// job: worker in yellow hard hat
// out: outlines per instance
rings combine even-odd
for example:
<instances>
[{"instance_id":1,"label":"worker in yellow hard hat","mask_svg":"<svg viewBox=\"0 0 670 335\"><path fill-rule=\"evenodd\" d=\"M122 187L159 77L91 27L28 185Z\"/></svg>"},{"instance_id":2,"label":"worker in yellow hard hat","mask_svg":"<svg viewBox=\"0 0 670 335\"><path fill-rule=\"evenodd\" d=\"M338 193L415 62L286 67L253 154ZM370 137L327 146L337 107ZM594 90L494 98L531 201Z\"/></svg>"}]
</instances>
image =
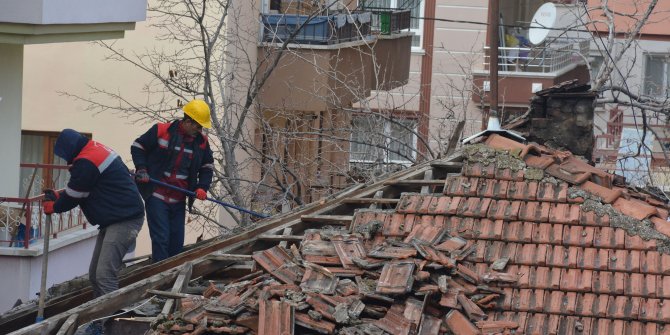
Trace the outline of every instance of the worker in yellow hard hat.
<instances>
[{"instance_id":1,"label":"worker in yellow hard hat","mask_svg":"<svg viewBox=\"0 0 670 335\"><path fill-rule=\"evenodd\" d=\"M136 180L145 202L147 218L152 244L152 260L156 262L180 253L183 247L186 204L187 196L182 192L163 186L158 186L150 180L158 181L193 192L198 200L205 200L213 178L213 154L205 134L202 133L202 128L211 128L210 111L209 105L205 101L196 99L183 106L184 118L173 122L156 124L134 141L131 147L132 158L136 169ZM192 206L194 198L188 197L188 208Z\"/></svg>"}]
</instances>

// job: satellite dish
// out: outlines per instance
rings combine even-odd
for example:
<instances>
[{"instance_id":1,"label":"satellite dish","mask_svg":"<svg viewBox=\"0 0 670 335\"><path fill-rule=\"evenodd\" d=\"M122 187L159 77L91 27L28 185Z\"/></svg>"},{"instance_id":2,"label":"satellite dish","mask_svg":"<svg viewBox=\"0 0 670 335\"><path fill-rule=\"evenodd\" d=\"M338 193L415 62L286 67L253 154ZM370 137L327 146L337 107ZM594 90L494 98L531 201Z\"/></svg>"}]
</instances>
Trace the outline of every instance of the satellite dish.
<instances>
[{"instance_id":1,"label":"satellite dish","mask_svg":"<svg viewBox=\"0 0 670 335\"><path fill-rule=\"evenodd\" d=\"M538 45L545 41L551 30L555 25L557 17L557 7L552 3L545 3L537 10L532 19L529 31L529 41L534 45Z\"/></svg>"}]
</instances>

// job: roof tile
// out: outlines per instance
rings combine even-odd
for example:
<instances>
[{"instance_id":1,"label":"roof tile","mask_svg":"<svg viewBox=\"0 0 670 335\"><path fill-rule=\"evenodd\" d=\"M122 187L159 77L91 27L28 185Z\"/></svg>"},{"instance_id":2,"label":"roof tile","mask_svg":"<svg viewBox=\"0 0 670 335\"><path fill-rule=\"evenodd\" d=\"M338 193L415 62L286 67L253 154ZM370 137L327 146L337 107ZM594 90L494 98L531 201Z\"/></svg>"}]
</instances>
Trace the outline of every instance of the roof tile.
<instances>
[{"instance_id":1,"label":"roof tile","mask_svg":"<svg viewBox=\"0 0 670 335\"><path fill-rule=\"evenodd\" d=\"M598 272L593 272L593 276L592 291L595 293L599 293L613 295L624 295L625 279L625 274L620 272L596 271Z\"/></svg>"},{"instance_id":2,"label":"roof tile","mask_svg":"<svg viewBox=\"0 0 670 335\"><path fill-rule=\"evenodd\" d=\"M518 200L532 201L536 199L538 184L538 182L534 181L516 181L509 183L507 197L511 199Z\"/></svg>"},{"instance_id":3,"label":"roof tile","mask_svg":"<svg viewBox=\"0 0 670 335\"><path fill-rule=\"evenodd\" d=\"M634 296L648 297L651 298L656 297L658 277L655 275L646 275L638 273L633 273L629 274L626 274L625 281L625 285L624 290L627 295Z\"/></svg>"},{"instance_id":4,"label":"roof tile","mask_svg":"<svg viewBox=\"0 0 670 335\"><path fill-rule=\"evenodd\" d=\"M645 240L637 235L633 235L625 234L625 248L629 249L638 250L656 250L656 240L654 239Z\"/></svg>"},{"instance_id":5,"label":"roof tile","mask_svg":"<svg viewBox=\"0 0 670 335\"><path fill-rule=\"evenodd\" d=\"M478 185L480 178L471 178L459 176L453 176L447 178L446 185L444 191L445 195L452 196L476 196L477 192Z\"/></svg>"},{"instance_id":6,"label":"roof tile","mask_svg":"<svg viewBox=\"0 0 670 335\"><path fill-rule=\"evenodd\" d=\"M528 265L532 266L541 265L541 266L546 265L546 245L527 244L517 246L517 248L520 248L516 254L515 263L521 265ZM538 251L538 249L544 250L544 253Z\"/></svg>"},{"instance_id":7,"label":"roof tile","mask_svg":"<svg viewBox=\"0 0 670 335\"><path fill-rule=\"evenodd\" d=\"M491 164L485 165L479 162L473 163L469 162L463 166L462 170L462 174L467 177L488 178L495 178L495 164Z\"/></svg>"},{"instance_id":8,"label":"roof tile","mask_svg":"<svg viewBox=\"0 0 670 335\"><path fill-rule=\"evenodd\" d=\"M386 221L382 229L382 234L385 236L405 236L411 232L413 228L415 215L407 215L396 213L391 216L391 219Z\"/></svg>"},{"instance_id":9,"label":"roof tile","mask_svg":"<svg viewBox=\"0 0 670 335\"><path fill-rule=\"evenodd\" d=\"M478 238L484 239L488 239L499 240L502 238L503 226L503 220L497 220L493 221L488 219L481 219L480 222L479 229L480 233Z\"/></svg>"},{"instance_id":10,"label":"roof tile","mask_svg":"<svg viewBox=\"0 0 670 335\"><path fill-rule=\"evenodd\" d=\"M385 264L383 268L379 279L377 283L376 292L384 294L403 294L410 290L413 284L413 274L415 267L415 263L412 261L394 261Z\"/></svg>"},{"instance_id":11,"label":"roof tile","mask_svg":"<svg viewBox=\"0 0 670 335\"><path fill-rule=\"evenodd\" d=\"M336 236L331 239L336 251L344 268L356 267L351 258L357 258L362 259L366 258L366 252L364 248L363 243L357 236Z\"/></svg>"},{"instance_id":12,"label":"roof tile","mask_svg":"<svg viewBox=\"0 0 670 335\"><path fill-rule=\"evenodd\" d=\"M568 245L584 247L589 247L593 246L594 241L595 227L582 226L571 226L565 225L563 235L563 244Z\"/></svg>"},{"instance_id":13,"label":"roof tile","mask_svg":"<svg viewBox=\"0 0 670 335\"><path fill-rule=\"evenodd\" d=\"M566 291L587 292L591 291L591 288L593 272L591 270L569 269L563 269L562 272L560 289Z\"/></svg>"},{"instance_id":14,"label":"roof tile","mask_svg":"<svg viewBox=\"0 0 670 335\"><path fill-rule=\"evenodd\" d=\"M525 332L527 334L547 334L548 330L545 324L548 316L545 314L530 314L527 320Z\"/></svg>"},{"instance_id":15,"label":"roof tile","mask_svg":"<svg viewBox=\"0 0 670 335\"><path fill-rule=\"evenodd\" d=\"M670 299L670 276L657 276L657 292L656 296L659 298L668 299Z\"/></svg>"},{"instance_id":16,"label":"roof tile","mask_svg":"<svg viewBox=\"0 0 670 335\"><path fill-rule=\"evenodd\" d=\"M623 214L634 218L638 220L642 220L650 217L657 214L657 211L655 207L649 205L645 202L634 199L629 200L622 197L620 197L613 203L613 207L617 210Z\"/></svg>"},{"instance_id":17,"label":"roof tile","mask_svg":"<svg viewBox=\"0 0 670 335\"><path fill-rule=\"evenodd\" d=\"M493 200L489 207L488 217L492 219L509 221L513 221L517 219L520 207L522 203L519 201L497 200Z\"/></svg>"},{"instance_id":18,"label":"roof tile","mask_svg":"<svg viewBox=\"0 0 670 335\"><path fill-rule=\"evenodd\" d=\"M559 243L563 240L564 226L560 224L541 223L534 225L532 240L534 243L549 244L554 244Z\"/></svg>"},{"instance_id":19,"label":"roof tile","mask_svg":"<svg viewBox=\"0 0 670 335\"><path fill-rule=\"evenodd\" d=\"M442 239L447 233L447 227L443 225L416 224L415 224L411 232L407 236L404 241L406 243L410 243L414 240L420 241L422 243L431 244L431 245Z\"/></svg>"},{"instance_id":20,"label":"roof tile","mask_svg":"<svg viewBox=\"0 0 670 335\"><path fill-rule=\"evenodd\" d=\"M513 242L522 242L527 243L531 242L533 234L533 229L535 226L535 224L528 222L515 221L511 222L505 223L505 228L503 231L503 238L508 241Z\"/></svg>"},{"instance_id":21,"label":"roof tile","mask_svg":"<svg viewBox=\"0 0 670 335\"><path fill-rule=\"evenodd\" d=\"M519 214L519 219L524 221L537 222L548 222L549 213L550 209L550 204L545 202L526 202L520 207Z\"/></svg>"},{"instance_id":22,"label":"roof tile","mask_svg":"<svg viewBox=\"0 0 670 335\"><path fill-rule=\"evenodd\" d=\"M540 182L538 186L537 201L558 202L567 202L567 195L568 185L562 182L555 185L553 183L545 182Z\"/></svg>"},{"instance_id":23,"label":"roof tile","mask_svg":"<svg viewBox=\"0 0 670 335\"><path fill-rule=\"evenodd\" d=\"M495 172L495 178L499 180L512 181L523 181L524 179L524 171L522 170L515 171L511 169L507 168L505 169L496 169Z\"/></svg>"},{"instance_id":24,"label":"roof tile","mask_svg":"<svg viewBox=\"0 0 670 335\"><path fill-rule=\"evenodd\" d=\"M507 197L508 188L509 182L493 179L483 179L479 182L479 186L477 194L480 197L503 199Z\"/></svg>"},{"instance_id":25,"label":"roof tile","mask_svg":"<svg viewBox=\"0 0 670 335\"><path fill-rule=\"evenodd\" d=\"M653 224L655 229L666 236L670 237L670 222L659 217L654 216L654 217L649 218Z\"/></svg>"},{"instance_id":26,"label":"roof tile","mask_svg":"<svg viewBox=\"0 0 670 335\"><path fill-rule=\"evenodd\" d=\"M516 249L517 245L514 243L507 243L499 241L493 241L488 243L488 246L486 250L486 254L485 259L490 260L494 260L507 257L507 258L514 259L516 254Z\"/></svg>"},{"instance_id":27,"label":"roof tile","mask_svg":"<svg viewBox=\"0 0 670 335\"><path fill-rule=\"evenodd\" d=\"M610 250L609 256L610 254L609 270L614 271L639 272L640 268L640 252L635 250L631 251L625 250Z\"/></svg>"},{"instance_id":28,"label":"roof tile","mask_svg":"<svg viewBox=\"0 0 670 335\"><path fill-rule=\"evenodd\" d=\"M624 248L625 242L625 231L622 229L607 227L602 227L600 228L596 228L594 235L594 243L593 243L595 247L613 249L619 249Z\"/></svg>"},{"instance_id":29,"label":"roof tile","mask_svg":"<svg viewBox=\"0 0 670 335\"><path fill-rule=\"evenodd\" d=\"M554 177L567 182L578 185L586 181L591 177L591 173L587 172L583 172L571 173L565 170L558 164L549 165L545 170L546 173Z\"/></svg>"},{"instance_id":30,"label":"roof tile","mask_svg":"<svg viewBox=\"0 0 670 335\"><path fill-rule=\"evenodd\" d=\"M588 181L583 184L579 186L582 190L584 190L601 198L605 204L610 204L612 203L622 195L622 191L608 188L594 183L590 181Z\"/></svg>"},{"instance_id":31,"label":"roof tile","mask_svg":"<svg viewBox=\"0 0 670 335\"><path fill-rule=\"evenodd\" d=\"M581 248L573 247L568 247L561 245L555 245L557 246L550 247L547 254L547 262L549 266L562 267L568 267L573 268L577 267L578 257L579 252Z\"/></svg>"},{"instance_id":32,"label":"roof tile","mask_svg":"<svg viewBox=\"0 0 670 335\"><path fill-rule=\"evenodd\" d=\"M421 205L424 199L423 195L411 193L403 193L401 196L397 206L396 207L396 213L416 213L418 209Z\"/></svg>"},{"instance_id":33,"label":"roof tile","mask_svg":"<svg viewBox=\"0 0 670 335\"><path fill-rule=\"evenodd\" d=\"M472 323L461 313L457 310L453 309L445 316L445 322L447 326L452 332L456 334L469 335L476 335L480 334L479 329Z\"/></svg>"},{"instance_id":34,"label":"roof tile","mask_svg":"<svg viewBox=\"0 0 670 335\"><path fill-rule=\"evenodd\" d=\"M581 268L595 270L607 270L609 262L609 253L607 249L585 248L580 250L578 255L577 266Z\"/></svg>"},{"instance_id":35,"label":"roof tile","mask_svg":"<svg viewBox=\"0 0 670 335\"><path fill-rule=\"evenodd\" d=\"M595 211L584 211L583 208L580 212L580 223L585 225L596 226L609 226L610 222L609 215L606 214L600 217Z\"/></svg>"},{"instance_id":36,"label":"roof tile","mask_svg":"<svg viewBox=\"0 0 670 335\"><path fill-rule=\"evenodd\" d=\"M492 199L488 198L483 198L471 197L466 199L461 205L457 213L464 216L480 218L485 217Z\"/></svg>"},{"instance_id":37,"label":"roof tile","mask_svg":"<svg viewBox=\"0 0 670 335\"><path fill-rule=\"evenodd\" d=\"M458 235L462 237L467 239L471 239L475 237L475 223L479 223L479 220L472 218L463 218L455 216L450 218L446 225L452 235Z\"/></svg>"},{"instance_id":38,"label":"roof tile","mask_svg":"<svg viewBox=\"0 0 670 335\"><path fill-rule=\"evenodd\" d=\"M527 155L523 158L527 166L544 170L555 162L555 157L551 155L543 155L539 156L533 155Z\"/></svg>"},{"instance_id":39,"label":"roof tile","mask_svg":"<svg viewBox=\"0 0 670 335\"><path fill-rule=\"evenodd\" d=\"M578 294L576 304L576 314L586 316L603 316L607 313L608 298L610 298L606 295L598 295L590 293L586 293L582 294Z\"/></svg>"},{"instance_id":40,"label":"roof tile","mask_svg":"<svg viewBox=\"0 0 670 335\"><path fill-rule=\"evenodd\" d=\"M558 223L575 224L579 222L580 209L580 205L573 205L561 203L556 204L551 204L550 208L549 221L553 223Z\"/></svg>"},{"instance_id":41,"label":"roof tile","mask_svg":"<svg viewBox=\"0 0 670 335\"><path fill-rule=\"evenodd\" d=\"M647 299L642 302L640 319L645 320L658 320L662 305L666 305L659 299Z\"/></svg>"},{"instance_id":42,"label":"roof tile","mask_svg":"<svg viewBox=\"0 0 670 335\"><path fill-rule=\"evenodd\" d=\"M531 272L529 280L530 287L545 289L549 289L556 290L560 288L563 272L560 268L540 267L535 268L531 268Z\"/></svg>"},{"instance_id":43,"label":"roof tile","mask_svg":"<svg viewBox=\"0 0 670 335\"><path fill-rule=\"evenodd\" d=\"M488 137L485 142L488 146L493 148L505 150L519 150L520 151L526 148L526 145L514 140L495 134Z\"/></svg>"}]
</instances>

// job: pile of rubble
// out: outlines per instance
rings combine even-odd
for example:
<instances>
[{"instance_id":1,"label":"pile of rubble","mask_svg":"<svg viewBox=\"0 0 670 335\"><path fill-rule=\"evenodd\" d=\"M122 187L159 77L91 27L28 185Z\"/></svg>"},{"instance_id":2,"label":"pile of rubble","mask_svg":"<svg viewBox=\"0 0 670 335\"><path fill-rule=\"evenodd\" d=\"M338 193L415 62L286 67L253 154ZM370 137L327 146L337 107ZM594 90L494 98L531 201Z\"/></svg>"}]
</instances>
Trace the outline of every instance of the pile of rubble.
<instances>
[{"instance_id":1,"label":"pile of rubble","mask_svg":"<svg viewBox=\"0 0 670 335\"><path fill-rule=\"evenodd\" d=\"M474 245L457 236L450 236L447 230L429 224L415 224L410 233L400 238L384 238L381 233L382 222L372 219L354 226L352 231L333 228L307 231L299 249L295 244L286 249L281 245L253 254L255 272L224 285L211 283L202 296L182 299L179 310L168 319L154 325L156 334L197 334L212 333L235 334L292 334L296 333L345 334L422 334L493 334L513 332L519 324L506 321L487 321L485 310L493 310L502 299L503 292L499 287L514 286L518 280L517 275L502 272L506 265L506 258L495 263L480 277L464 259L474 251ZM357 219L364 219L366 215L357 215Z\"/></svg>"}]
</instances>

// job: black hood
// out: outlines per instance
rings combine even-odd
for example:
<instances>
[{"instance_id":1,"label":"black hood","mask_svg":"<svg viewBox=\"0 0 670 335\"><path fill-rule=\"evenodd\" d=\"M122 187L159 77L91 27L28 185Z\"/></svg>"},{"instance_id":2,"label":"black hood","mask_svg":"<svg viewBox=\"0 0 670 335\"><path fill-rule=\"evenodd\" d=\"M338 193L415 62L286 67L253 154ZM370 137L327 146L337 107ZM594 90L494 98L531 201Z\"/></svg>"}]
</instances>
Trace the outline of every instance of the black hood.
<instances>
[{"instance_id":1,"label":"black hood","mask_svg":"<svg viewBox=\"0 0 670 335\"><path fill-rule=\"evenodd\" d=\"M73 159L78 155L84 146L88 143L89 139L80 133L72 129L64 129L57 138L54 149L54 154L59 157L67 161L67 164L72 164Z\"/></svg>"}]
</instances>

